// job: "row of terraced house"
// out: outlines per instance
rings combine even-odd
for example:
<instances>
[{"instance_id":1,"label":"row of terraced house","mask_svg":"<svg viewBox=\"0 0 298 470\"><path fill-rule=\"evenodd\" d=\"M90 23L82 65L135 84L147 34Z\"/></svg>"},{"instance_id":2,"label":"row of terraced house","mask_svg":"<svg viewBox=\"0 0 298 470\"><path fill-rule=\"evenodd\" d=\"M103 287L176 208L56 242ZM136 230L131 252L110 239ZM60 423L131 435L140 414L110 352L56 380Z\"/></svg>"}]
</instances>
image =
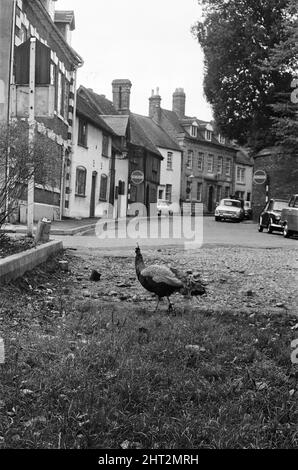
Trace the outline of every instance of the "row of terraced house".
<instances>
[{"instance_id":1,"label":"row of terraced house","mask_svg":"<svg viewBox=\"0 0 298 470\"><path fill-rule=\"evenodd\" d=\"M83 59L71 48L71 34L75 27L74 12L55 10L56 0L1 0L0 7L0 122L18 119L28 120L29 90L30 46L34 37L36 42L35 63L35 108L36 132L46 135L59 150L61 158L57 169L57 179L55 187L35 183L34 216L36 220L45 216L51 219L66 217L99 217L108 214L117 218L135 214L137 204L144 206L149 214L151 205L162 199L181 206L187 202L203 204L205 213L213 213L217 202L224 197L235 196L244 200L251 200L253 163L245 151L237 147L218 133L211 123L186 115L186 96L182 88L177 88L173 95L172 110L162 109L159 90L153 91L149 99L147 116L133 113L130 108L132 85L129 79L115 79L112 84L112 100L82 85L76 90L77 69L83 65ZM27 219L27 203L25 198L19 201L16 217L23 222ZM136 185L131 176L138 169L143 175L143 181Z\"/></svg>"}]
</instances>

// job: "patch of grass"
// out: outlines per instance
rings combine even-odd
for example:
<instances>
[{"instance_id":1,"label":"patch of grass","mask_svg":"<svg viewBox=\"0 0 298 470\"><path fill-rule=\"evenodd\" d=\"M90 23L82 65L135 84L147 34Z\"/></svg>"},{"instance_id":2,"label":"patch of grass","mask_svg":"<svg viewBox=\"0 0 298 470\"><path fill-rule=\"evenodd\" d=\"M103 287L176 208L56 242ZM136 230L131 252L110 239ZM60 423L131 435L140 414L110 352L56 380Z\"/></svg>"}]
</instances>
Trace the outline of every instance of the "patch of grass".
<instances>
[{"instance_id":1,"label":"patch of grass","mask_svg":"<svg viewBox=\"0 0 298 470\"><path fill-rule=\"evenodd\" d=\"M27 284L31 287L19 286L18 299L13 315L9 316L13 305L6 303L7 327L1 333L6 343L6 363L0 367L0 448L119 448L124 441L128 441L130 447L147 448L189 449L200 448L298 448L297 420L298 369L290 361L290 344L294 334L289 327L293 320L283 313L271 315L256 311L253 317L246 312L188 306L176 308L176 316L169 316L162 312L153 314L154 306L149 303L141 307L131 303L116 303L75 298L75 288L61 279L52 265L52 280L55 275L60 289L49 304L40 293L52 285L43 278L43 289L29 279ZM68 293L63 295L66 284Z\"/></svg>"},{"instance_id":2,"label":"patch of grass","mask_svg":"<svg viewBox=\"0 0 298 470\"><path fill-rule=\"evenodd\" d=\"M11 255L30 249L34 247L35 245L34 239L29 237L12 238L3 233L0 232L0 258L4 258Z\"/></svg>"}]
</instances>

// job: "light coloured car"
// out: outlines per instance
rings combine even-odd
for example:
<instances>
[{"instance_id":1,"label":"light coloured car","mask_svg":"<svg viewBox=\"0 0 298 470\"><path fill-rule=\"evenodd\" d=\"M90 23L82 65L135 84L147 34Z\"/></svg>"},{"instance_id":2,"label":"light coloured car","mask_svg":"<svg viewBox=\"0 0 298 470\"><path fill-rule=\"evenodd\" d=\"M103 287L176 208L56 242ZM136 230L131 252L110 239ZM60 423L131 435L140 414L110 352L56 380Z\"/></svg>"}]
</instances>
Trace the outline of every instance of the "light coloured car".
<instances>
[{"instance_id":1,"label":"light coloured car","mask_svg":"<svg viewBox=\"0 0 298 470\"><path fill-rule=\"evenodd\" d=\"M172 204L168 201L163 199L159 199L157 202L157 212L158 216L165 215L173 215L173 211L171 205Z\"/></svg>"},{"instance_id":2,"label":"light coloured car","mask_svg":"<svg viewBox=\"0 0 298 470\"><path fill-rule=\"evenodd\" d=\"M244 211L239 200L229 199L222 199L219 204L216 208L215 213L215 221L228 220L233 220L239 222L243 220L244 216Z\"/></svg>"}]
</instances>

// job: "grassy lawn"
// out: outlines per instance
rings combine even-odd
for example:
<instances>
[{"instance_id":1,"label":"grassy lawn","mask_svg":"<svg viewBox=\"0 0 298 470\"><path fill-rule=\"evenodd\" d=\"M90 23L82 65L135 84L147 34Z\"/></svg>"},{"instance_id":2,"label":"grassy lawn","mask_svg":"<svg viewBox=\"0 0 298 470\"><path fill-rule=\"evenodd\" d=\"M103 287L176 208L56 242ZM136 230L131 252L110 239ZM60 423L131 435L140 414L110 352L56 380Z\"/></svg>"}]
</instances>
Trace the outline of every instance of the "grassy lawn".
<instances>
[{"instance_id":1,"label":"grassy lawn","mask_svg":"<svg viewBox=\"0 0 298 470\"><path fill-rule=\"evenodd\" d=\"M0 334L6 343L6 363L0 366L0 448L117 448L121 447L153 449L164 448L297 448L298 442L298 367L290 362L290 343L296 336L292 328L297 322L297 318L275 310L258 309L213 307L212 302L205 304L178 303L175 316L168 316L164 310L154 314L154 303L114 302L97 298L77 298L72 274L67 275L57 270L56 260L46 265L24 280L2 289L0 303Z\"/></svg>"}]
</instances>

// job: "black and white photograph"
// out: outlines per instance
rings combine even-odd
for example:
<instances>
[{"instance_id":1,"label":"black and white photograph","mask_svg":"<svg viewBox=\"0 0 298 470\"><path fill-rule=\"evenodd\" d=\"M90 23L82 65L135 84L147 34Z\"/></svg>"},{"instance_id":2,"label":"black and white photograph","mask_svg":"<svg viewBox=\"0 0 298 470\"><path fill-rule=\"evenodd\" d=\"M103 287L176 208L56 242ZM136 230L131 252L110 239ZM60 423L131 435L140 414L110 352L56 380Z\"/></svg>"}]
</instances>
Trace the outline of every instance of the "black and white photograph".
<instances>
[{"instance_id":1,"label":"black and white photograph","mask_svg":"<svg viewBox=\"0 0 298 470\"><path fill-rule=\"evenodd\" d=\"M221 450L298 450L298 0L0 0L0 463L6 452L13 463L12 451L43 450L58 463L66 455L90 469L107 465L129 469L142 465L208 465ZM42 462L42 454L36 454L30 465ZM217 463L231 463L226 453Z\"/></svg>"}]
</instances>

